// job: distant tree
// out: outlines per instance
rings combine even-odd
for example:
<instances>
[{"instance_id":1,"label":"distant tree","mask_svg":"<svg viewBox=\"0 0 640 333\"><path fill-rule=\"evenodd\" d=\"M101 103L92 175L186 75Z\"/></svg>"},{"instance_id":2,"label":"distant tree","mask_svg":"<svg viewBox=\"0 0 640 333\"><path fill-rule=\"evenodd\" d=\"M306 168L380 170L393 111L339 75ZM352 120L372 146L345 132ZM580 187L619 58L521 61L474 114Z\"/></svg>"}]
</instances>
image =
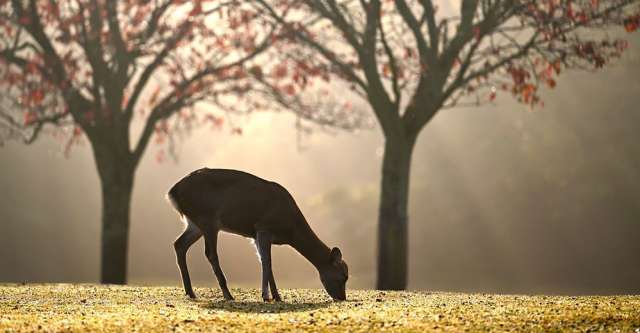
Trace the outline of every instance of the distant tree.
<instances>
[{"instance_id":1,"label":"distant tree","mask_svg":"<svg viewBox=\"0 0 640 333\"><path fill-rule=\"evenodd\" d=\"M67 139L67 147L85 136L90 142L99 176L102 193L102 217L101 282L106 283L126 284L127 251L130 216L130 204L135 171L153 136L161 140L173 131L186 128L195 123L210 122L220 126L222 119L214 113L199 114L193 107L196 102L207 101L221 106L251 90L247 69L276 37L269 24L257 17L250 7L238 1L184 0L128 1L102 0L50 0L46 1L0 0L0 131L6 137L21 138L27 143L34 142L43 131Z\"/></svg>"},{"instance_id":2,"label":"distant tree","mask_svg":"<svg viewBox=\"0 0 640 333\"><path fill-rule=\"evenodd\" d=\"M331 75L347 83L353 92L369 104L383 132L385 139L379 211L377 289L405 289L407 284L408 189L412 151L419 133L440 110L468 105L472 106L493 102L498 91L505 91L532 107L541 103L539 93L542 87L555 88L557 75L568 69L600 69L627 48L627 41L612 37L614 27L621 26L628 32L636 31L640 23L638 1L628 0L468 0L444 2L420 0L257 0L258 7L286 30L291 43L281 45L281 54L289 64L320 69L316 76L328 81ZM459 4L459 8L442 9Z\"/></svg>"}]
</instances>

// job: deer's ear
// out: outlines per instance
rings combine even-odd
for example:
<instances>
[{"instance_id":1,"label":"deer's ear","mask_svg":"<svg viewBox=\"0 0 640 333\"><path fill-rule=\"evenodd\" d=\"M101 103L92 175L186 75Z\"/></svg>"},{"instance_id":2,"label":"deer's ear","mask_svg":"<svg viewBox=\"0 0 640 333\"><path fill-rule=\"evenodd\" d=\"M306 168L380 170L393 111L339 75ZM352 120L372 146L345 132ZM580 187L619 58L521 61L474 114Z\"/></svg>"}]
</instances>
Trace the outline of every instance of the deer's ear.
<instances>
[{"instance_id":1,"label":"deer's ear","mask_svg":"<svg viewBox=\"0 0 640 333\"><path fill-rule=\"evenodd\" d=\"M342 259L342 254L339 248L335 247L331 250L330 255L330 262L333 264L339 263Z\"/></svg>"}]
</instances>

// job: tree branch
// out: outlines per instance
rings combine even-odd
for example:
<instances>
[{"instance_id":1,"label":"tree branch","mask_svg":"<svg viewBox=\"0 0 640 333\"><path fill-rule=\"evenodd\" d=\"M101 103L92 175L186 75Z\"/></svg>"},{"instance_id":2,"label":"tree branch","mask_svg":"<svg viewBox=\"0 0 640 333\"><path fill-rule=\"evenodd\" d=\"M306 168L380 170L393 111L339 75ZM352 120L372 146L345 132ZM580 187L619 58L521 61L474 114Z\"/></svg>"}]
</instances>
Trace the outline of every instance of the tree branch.
<instances>
[{"instance_id":1,"label":"tree branch","mask_svg":"<svg viewBox=\"0 0 640 333\"><path fill-rule=\"evenodd\" d=\"M256 48L253 52L233 62L215 67L207 68L193 75L182 82L169 94L162 99L152 110L146 122L141 135L132 153L134 163L138 163L153 133L155 127L158 121L169 117L179 110L187 104L195 103L195 101L186 101L190 96L182 93L191 85L198 81L210 76L216 75L232 68L240 66L249 61L268 49L271 43L273 32L272 30L264 40Z\"/></svg>"}]
</instances>

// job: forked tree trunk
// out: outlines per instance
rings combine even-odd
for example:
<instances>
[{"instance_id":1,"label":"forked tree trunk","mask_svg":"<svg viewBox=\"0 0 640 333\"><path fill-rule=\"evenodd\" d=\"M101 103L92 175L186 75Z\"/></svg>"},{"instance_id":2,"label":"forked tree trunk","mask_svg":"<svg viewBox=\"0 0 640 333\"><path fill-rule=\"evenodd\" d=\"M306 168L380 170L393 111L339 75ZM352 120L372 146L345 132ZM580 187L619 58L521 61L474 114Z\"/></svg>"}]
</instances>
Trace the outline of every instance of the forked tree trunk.
<instances>
[{"instance_id":1,"label":"forked tree trunk","mask_svg":"<svg viewBox=\"0 0 640 333\"><path fill-rule=\"evenodd\" d=\"M135 169L129 162L128 154L124 154L114 147L98 148L94 145L94 150L102 191L102 224L101 247L101 283L110 284L126 284L127 278L127 265L130 216L130 208Z\"/></svg>"},{"instance_id":2,"label":"forked tree trunk","mask_svg":"<svg viewBox=\"0 0 640 333\"><path fill-rule=\"evenodd\" d=\"M391 138L386 138L382 169L382 177L379 207L378 250L378 256L377 289L384 290L406 290L407 282L408 234L408 216L407 212L410 169L412 152L415 140L410 138Z\"/></svg>"}]
</instances>

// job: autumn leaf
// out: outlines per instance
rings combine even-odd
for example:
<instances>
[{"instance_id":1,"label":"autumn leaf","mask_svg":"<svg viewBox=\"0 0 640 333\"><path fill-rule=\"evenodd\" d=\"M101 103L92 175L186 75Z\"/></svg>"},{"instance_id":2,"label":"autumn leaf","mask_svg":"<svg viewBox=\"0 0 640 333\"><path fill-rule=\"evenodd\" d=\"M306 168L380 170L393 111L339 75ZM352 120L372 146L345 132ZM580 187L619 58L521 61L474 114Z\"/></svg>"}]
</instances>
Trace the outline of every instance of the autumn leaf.
<instances>
[{"instance_id":1,"label":"autumn leaf","mask_svg":"<svg viewBox=\"0 0 640 333\"><path fill-rule=\"evenodd\" d=\"M284 63L282 63L276 66L272 72L272 76L277 79L281 79L286 77L288 72L288 67L286 62Z\"/></svg>"},{"instance_id":2,"label":"autumn leaf","mask_svg":"<svg viewBox=\"0 0 640 333\"><path fill-rule=\"evenodd\" d=\"M551 88L555 88L556 85L556 81L554 79L550 78L546 80L547 85Z\"/></svg>"},{"instance_id":3,"label":"autumn leaf","mask_svg":"<svg viewBox=\"0 0 640 333\"><path fill-rule=\"evenodd\" d=\"M391 65L389 63L385 63L383 66L383 75L386 77L390 77L391 75Z\"/></svg>"},{"instance_id":4,"label":"autumn leaf","mask_svg":"<svg viewBox=\"0 0 640 333\"><path fill-rule=\"evenodd\" d=\"M224 118L215 116L216 115L211 114L207 114L204 118L205 121L208 121L212 123L214 128L218 129L222 127L224 123Z\"/></svg>"},{"instance_id":5,"label":"autumn leaf","mask_svg":"<svg viewBox=\"0 0 640 333\"><path fill-rule=\"evenodd\" d=\"M640 25L640 15L636 15L628 18L623 21L623 24L626 31L630 33L636 31Z\"/></svg>"},{"instance_id":6,"label":"autumn leaf","mask_svg":"<svg viewBox=\"0 0 640 333\"><path fill-rule=\"evenodd\" d=\"M38 65L34 62L28 62L25 67L25 71L30 74L34 74L38 73Z\"/></svg>"},{"instance_id":7,"label":"autumn leaf","mask_svg":"<svg viewBox=\"0 0 640 333\"><path fill-rule=\"evenodd\" d=\"M35 89L30 92L30 101L32 104L33 105L40 105L42 102L44 98L44 92L42 89L38 88L39 89Z\"/></svg>"},{"instance_id":8,"label":"autumn leaf","mask_svg":"<svg viewBox=\"0 0 640 333\"><path fill-rule=\"evenodd\" d=\"M530 103L534 100L536 88L537 87L532 84L526 84L523 86L522 93L522 97L525 103L529 104Z\"/></svg>"},{"instance_id":9,"label":"autumn leaf","mask_svg":"<svg viewBox=\"0 0 640 333\"><path fill-rule=\"evenodd\" d=\"M125 92L123 95L121 103L121 107L124 108L127 106L129 99L129 94Z\"/></svg>"},{"instance_id":10,"label":"autumn leaf","mask_svg":"<svg viewBox=\"0 0 640 333\"><path fill-rule=\"evenodd\" d=\"M492 90L489 95L489 101L493 102L496 98L497 94L496 95L496 91Z\"/></svg>"},{"instance_id":11,"label":"autumn leaf","mask_svg":"<svg viewBox=\"0 0 640 333\"><path fill-rule=\"evenodd\" d=\"M25 14L18 19L19 24L24 25L29 25L31 22L31 18Z\"/></svg>"},{"instance_id":12,"label":"autumn leaf","mask_svg":"<svg viewBox=\"0 0 640 333\"><path fill-rule=\"evenodd\" d=\"M295 87L291 84L287 84L282 88L283 92L289 95L295 95L296 91L295 92Z\"/></svg>"},{"instance_id":13,"label":"autumn leaf","mask_svg":"<svg viewBox=\"0 0 640 333\"><path fill-rule=\"evenodd\" d=\"M202 13L202 5L201 1L194 1L193 9L190 11L189 16L194 16L198 15Z\"/></svg>"},{"instance_id":14,"label":"autumn leaf","mask_svg":"<svg viewBox=\"0 0 640 333\"><path fill-rule=\"evenodd\" d=\"M34 123L38 120L38 116L36 112L34 111L29 111L24 114L24 120L23 122L25 126L28 126Z\"/></svg>"}]
</instances>

